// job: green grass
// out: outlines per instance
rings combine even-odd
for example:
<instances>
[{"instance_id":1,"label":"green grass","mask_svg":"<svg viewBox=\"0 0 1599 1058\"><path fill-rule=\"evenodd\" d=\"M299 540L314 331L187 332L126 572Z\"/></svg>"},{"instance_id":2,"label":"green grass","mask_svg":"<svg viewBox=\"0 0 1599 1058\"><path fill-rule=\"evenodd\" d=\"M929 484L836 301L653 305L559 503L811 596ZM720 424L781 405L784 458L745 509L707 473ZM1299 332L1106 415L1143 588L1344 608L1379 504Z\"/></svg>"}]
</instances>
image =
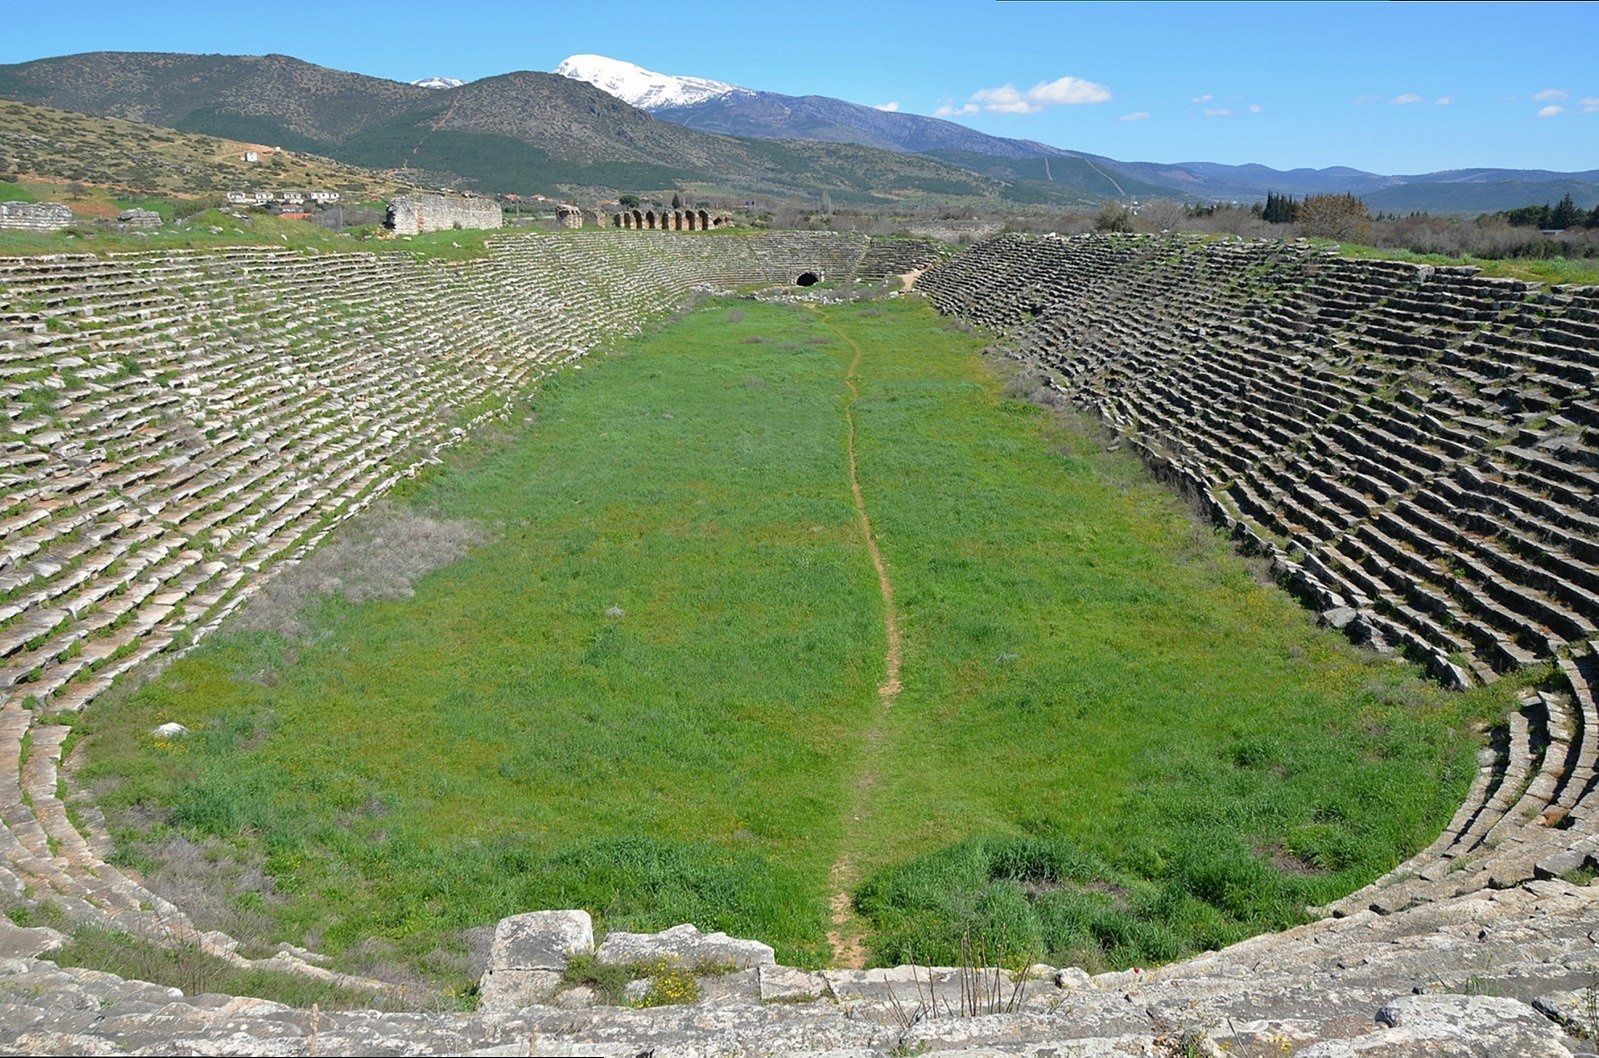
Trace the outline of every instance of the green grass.
<instances>
[{"instance_id":1,"label":"green grass","mask_svg":"<svg viewBox=\"0 0 1599 1058\"><path fill-rule=\"evenodd\" d=\"M1265 587L1133 459L1032 407L1007 400L974 349L981 343L911 300L822 310L716 302L615 355L555 377L534 402L538 421L517 438L477 449L405 491L407 501L442 517L477 521L486 541L462 561L421 578L408 601L313 604L304 638L219 633L146 687L105 696L79 725L91 732L86 769L135 863L169 830L225 842L274 878L274 891L243 896L280 938L331 952L354 968L374 937L417 971L459 984L464 929L532 908L587 907L608 928L660 929L683 921L767 940L787 962L825 962L829 869L848 854L877 959L936 958L973 932L990 952L1018 948L1108 965L1158 960L1299 919L1303 905L1357 887L1433 836L1463 797L1477 741L1469 725L1504 712L1507 688L1451 697L1319 630L1284 594ZM861 347L857 434L861 486L894 583L905 640L904 690L878 729L875 689L884 668L883 606L848 490L844 335ZM158 744L143 732L168 719L196 730L188 741Z\"/></svg>"},{"instance_id":2,"label":"green grass","mask_svg":"<svg viewBox=\"0 0 1599 1058\"><path fill-rule=\"evenodd\" d=\"M1349 891L1430 838L1458 804L1473 768L1466 717L1497 718L1510 702L1504 687L1451 698L1421 683L1413 671L1377 661L1318 629L1282 592L1260 588L1210 528L1201 525L1135 462L1028 405L1004 401L972 357L931 352L951 343L938 320L898 309L847 324L865 351L858 438L862 479L898 595L906 641L905 690L895 704L858 855L883 871L858 896L876 926L879 958L953 960L962 931L993 928L989 948L1018 944L1060 957L1094 943L1108 962L1157 961L1302 919L1304 906ZM1093 918L1051 905L1091 904L1158 928L1143 940L1090 926ZM1076 864L1076 883L1029 899L1022 882L1055 890L1060 870L998 866L1016 855ZM979 850L945 843L967 835L1006 837Z\"/></svg>"}]
</instances>

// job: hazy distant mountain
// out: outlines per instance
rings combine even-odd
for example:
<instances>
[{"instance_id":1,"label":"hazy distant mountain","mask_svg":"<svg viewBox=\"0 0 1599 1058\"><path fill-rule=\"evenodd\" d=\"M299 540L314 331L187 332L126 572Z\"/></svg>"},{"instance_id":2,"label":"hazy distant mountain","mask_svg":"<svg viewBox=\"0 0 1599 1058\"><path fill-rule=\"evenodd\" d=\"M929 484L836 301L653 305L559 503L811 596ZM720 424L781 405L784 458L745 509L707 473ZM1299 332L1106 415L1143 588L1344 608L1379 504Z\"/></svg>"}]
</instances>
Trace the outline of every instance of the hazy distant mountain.
<instances>
[{"instance_id":1,"label":"hazy distant mountain","mask_svg":"<svg viewBox=\"0 0 1599 1058\"><path fill-rule=\"evenodd\" d=\"M1370 209L1394 212L1430 211L1434 212L1479 213L1512 209L1522 205L1555 204L1567 193L1587 208L1599 203L1599 170L1565 173L1537 170L1469 169L1393 178L1395 182L1379 191L1362 196Z\"/></svg>"},{"instance_id":2,"label":"hazy distant mountain","mask_svg":"<svg viewBox=\"0 0 1599 1058\"><path fill-rule=\"evenodd\" d=\"M1599 202L1599 170L1565 173L1540 170L1474 169L1405 175L1381 175L1345 167L1280 171L1261 165L1231 165L1197 162L1170 164L1119 161L1084 154L1111 172L1126 175L1170 193L1199 199L1255 202L1271 191L1301 197L1310 194L1351 193L1361 198L1373 211L1456 213L1476 214L1510 209L1529 204L1553 203L1569 192L1577 202L1590 206Z\"/></svg>"},{"instance_id":3,"label":"hazy distant mountain","mask_svg":"<svg viewBox=\"0 0 1599 1058\"><path fill-rule=\"evenodd\" d=\"M435 76L411 81L411 84L420 87L434 89L444 89L460 87L465 83L461 80L447 77Z\"/></svg>"}]
</instances>

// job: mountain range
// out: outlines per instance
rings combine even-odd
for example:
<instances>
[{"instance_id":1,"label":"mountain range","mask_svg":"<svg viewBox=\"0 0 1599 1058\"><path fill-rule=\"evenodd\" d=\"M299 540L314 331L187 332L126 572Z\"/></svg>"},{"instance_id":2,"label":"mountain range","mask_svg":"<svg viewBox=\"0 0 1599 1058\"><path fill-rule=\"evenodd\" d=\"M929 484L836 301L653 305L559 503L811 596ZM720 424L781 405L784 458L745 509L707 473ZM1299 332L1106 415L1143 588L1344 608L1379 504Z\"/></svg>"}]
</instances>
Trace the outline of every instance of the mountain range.
<instances>
[{"instance_id":1,"label":"mountain range","mask_svg":"<svg viewBox=\"0 0 1599 1058\"><path fill-rule=\"evenodd\" d=\"M746 137L844 142L932 156L1007 181L1063 181L1100 196L1174 195L1187 198L1256 200L1271 192L1296 195L1346 192L1359 195L1373 210L1483 212L1560 199L1566 192L1583 201L1599 200L1599 170L1563 174L1539 170L1475 169L1408 175L1381 175L1346 167L1280 170L1257 164L1127 162L1026 140L990 136L951 121L870 107L822 96L788 96L697 78L679 78L599 55L575 55L562 62L554 72L586 81L662 119L696 129Z\"/></svg>"},{"instance_id":2,"label":"mountain range","mask_svg":"<svg viewBox=\"0 0 1599 1058\"><path fill-rule=\"evenodd\" d=\"M426 182L492 192L615 191L689 188L720 197L755 194L814 197L826 190L838 201L887 202L904 195L949 195L998 198L1004 189L998 180L934 159L843 144L763 141L705 134L656 118L587 84L549 73L522 71L482 79L455 87L425 87L324 68L284 55L248 56L98 52L0 66L0 98L297 150Z\"/></svg>"},{"instance_id":3,"label":"mountain range","mask_svg":"<svg viewBox=\"0 0 1599 1058\"><path fill-rule=\"evenodd\" d=\"M601 56L572 56L551 73L520 71L463 83L442 76L406 83L324 68L284 55L249 56L95 52L0 66L0 98L294 150L393 174L400 180L499 192L593 195L684 190L697 197L738 200L754 194L814 199L826 192L837 204L973 199L1062 207L1089 205L1108 197L1260 200L1269 191L1291 194L1354 191L1374 209L1478 212L1556 200L1569 191L1579 201L1599 200L1599 170L1575 174L1489 169L1391 177L1344 168L1288 171L1213 163L1126 162L1031 141L990 136L950 121L875 108L823 96L788 96L696 77L665 75Z\"/></svg>"}]
</instances>

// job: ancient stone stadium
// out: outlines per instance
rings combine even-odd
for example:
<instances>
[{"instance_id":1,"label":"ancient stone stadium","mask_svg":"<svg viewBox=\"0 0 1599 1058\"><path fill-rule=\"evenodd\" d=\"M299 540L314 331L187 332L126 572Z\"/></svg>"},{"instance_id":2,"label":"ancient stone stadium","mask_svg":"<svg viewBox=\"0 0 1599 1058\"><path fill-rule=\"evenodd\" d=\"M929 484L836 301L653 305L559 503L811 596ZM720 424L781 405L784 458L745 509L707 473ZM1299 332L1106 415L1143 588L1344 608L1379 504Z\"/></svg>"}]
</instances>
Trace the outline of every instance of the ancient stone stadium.
<instances>
[{"instance_id":1,"label":"ancient stone stadium","mask_svg":"<svg viewBox=\"0 0 1599 1058\"><path fill-rule=\"evenodd\" d=\"M815 233L686 236L647 229L493 237L486 257L452 263L399 254L310 254L261 247L0 260L0 386L8 416L0 454L0 883L11 905L56 908L39 926L0 917L0 1041L16 1053L559 1054L1494 1055L1586 1055L1599 1028L1599 802L1599 444L1599 291L1486 278L1469 269L1347 259L1305 244L1157 236L997 237L953 255L924 241ZM1162 966L1093 974L1069 966L807 969L779 966L766 944L679 927L653 936L613 931L596 951L587 914L536 907L499 923L475 1012L394 1009L385 983L327 969L317 953L285 944L267 958L243 956L239 938L203 929L116 859L101 815L71 780L69 725L119 678L191 648L338 527L477 430L527 413L509 399L678 307L695 292L903 276L941 313L992 330L1039 400L1084 409L1330 625L1373 652L1407 656L1448 687L1469 687L1542 665L1551 675L1523 691L1502 737L1484 747L1468 797L1432 845L1306 924ZM370 992L374 1009L307 1009L235 995L197 994L52 961L73 924L122 931L166 948L197 947L243 969L275 970ZM600 1004L561 976L577 953L601 963L666 962L696 982L697 1002L643 1008Z\"/></svg>"}]
</instances>

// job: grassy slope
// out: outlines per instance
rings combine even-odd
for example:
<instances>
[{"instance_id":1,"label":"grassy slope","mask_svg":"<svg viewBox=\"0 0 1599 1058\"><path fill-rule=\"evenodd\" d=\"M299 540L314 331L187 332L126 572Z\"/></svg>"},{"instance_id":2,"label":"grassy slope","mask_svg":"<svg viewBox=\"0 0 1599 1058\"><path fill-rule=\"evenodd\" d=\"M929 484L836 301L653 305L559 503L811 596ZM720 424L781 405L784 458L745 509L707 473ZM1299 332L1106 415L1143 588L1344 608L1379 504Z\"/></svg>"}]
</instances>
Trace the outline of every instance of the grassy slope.
<instances>
[{"instance_id":1,"label":"grassy slope","mask_svg":"<svg viewBox=\"0 0 1599 1058\"><path fill-rule=\"evenodd\" d=\"M272 153L248 136L227 139L0 99L0 168L36 177L182 195L261 188L334 189L344 193L348 199L386 197L402 186L400 181L326 158L288 152ZM262 150L263 160L254 164L243 161L245 150Z\"/></svg>"},{"instance_id":2,"label":"grassy slope","mask_svg":"<svg viewBox=\"0 0 1599 1058\"><path fill-rule=\"evenodd\" d=\"M325 604L307 641L292 645L265 633L216 637L148 687L95 706L88 777L123 778L103 799L114 812L134 804L245 862L262 856L281 897L245 896L285 936L355 956L370 933L431 973L453 972L439 937L531 907L589 906L610 926L660 928L686 920L769 940L786 960L823 960L827 870L841 851L882 872L861 891L883 957L935 951L973 906L1020 900L1020 889L951 845L969 837L1029 835L1081 854L1102 911L1133 914L1158 934L1132 945L1095 937L1112 958L1143 959L1279 922L1295 900L1354 886L1436 831L1465 790L1473 741L1462 734L1467 711L1492 711L1505 692L1451 699L1319 632L1287 598L1262 588L1125 453L1110 455L1031 408L1004 400L965 336L913 302L817 314L755 304L698 313L615 358L563 376L538 398L539 423L506 447L424 484L414 502L484 524L492 540L462 562L426 577L407 603ZM826 329L837 323L863 347L858 425L861 483L897 588L906 643L905 686L876 749L862 748L883 659L882 609L848 496L842 414L848 348ZM163 746L141 733L170 718L199 730L190 742ZM849 791L864 768L874 780L861 820L844 820ZM1056 953L1080 948L1081 933L1045 937ZM1324 871L1279 876L1272 857Z\"/></svg>"}]
</instances>

